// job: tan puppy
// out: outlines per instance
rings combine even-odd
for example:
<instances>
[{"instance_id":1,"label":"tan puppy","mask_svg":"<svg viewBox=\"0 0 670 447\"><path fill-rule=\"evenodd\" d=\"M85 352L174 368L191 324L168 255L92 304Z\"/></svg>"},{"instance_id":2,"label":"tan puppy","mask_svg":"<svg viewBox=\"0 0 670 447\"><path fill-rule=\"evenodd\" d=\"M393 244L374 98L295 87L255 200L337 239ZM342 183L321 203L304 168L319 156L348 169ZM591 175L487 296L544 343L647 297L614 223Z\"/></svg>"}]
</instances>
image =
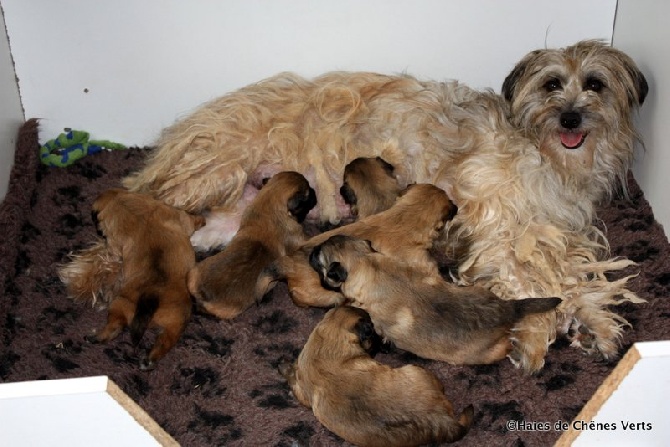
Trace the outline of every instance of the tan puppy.
<instances>
[{"instance_id":1,"label":"tan puppy","mask_svg":"<svg viewBox=\"0 0 670 447\"><path fill-rule=\"evenodd\" d=\"M281 258L262 273L258 281L265 282L285 280L294 303L300 306L310 306L325 307L341 304L345 299L339 292L333 291L324 293L317 273L309 266L309 255L312 249L333 235L344 234L370 240L378 251L400 259L425 271L427 276L438 275L437 265L429 253L434 241L440 236L447 222L453 219L457 212L457 208L444 191L431 184L415 184L406 188L391 208L352 223L312 237L295 252Z\"/></svg>"},{"instance_id":2,"label":"tan puppy","mask_svg":"<svg viewBox=\"0 0 670 447\"><path fill-rule=\"evenodd\" d=\"M271 284L257 284L259 273L276 259L299 246L306 238L301 224L307 214L316 205L316 196L306 179L301 174L294 172L282 172L273 176L263 187L243 214L240 229L223 251L200 262L189 272L187 281L189 290L203 309L219 318L228 319L233 318L261 299L269 291Z\"/></svg>"},{"instance_id":3,"label":"tan puppy","mask_svg":"<svg viewBox=\"0 0 670 447\"><path fill-rule=\"evenodd\" d=\"M369 352L374 348L374 329L367 314L361 310L348 307L340 307L330 310L312 332L295 364L280 364L280 371L286 378L296 398L304 405L312 409L317 419L326 427L349 442L361 446L415 446L431 443L454 442L466 435L473 421L473 407L469 405L456 421L452 404L445 398L443 386L433 374L417 366L409 365L394 369L373 360Z\"/></svg>"},{"instance_id":4,"label":"tan puppy","mask_svg":"<svg viewBox=\"0 0 670 447\"><path fill-rule=\"evenodd\" d=\"M344 169L343 184L340 189L340 193L346 204L350 205L353 216L360 219L385 210L391 207L403 189L398 182L394 175L394 167L379 157L372 158L358 158L349 163Z\"/></svg>"},{"instance_id":5,"label":"tan puppy","mask_svg":"<svg viewBox=\"0 0 670 447\"><path fill-rule=\"evenodd\" d=\"M93 204L93 217L99 230L105 238L108 252L119 255L122 262L120 275L116 278L118 294L112 297L109 307L107 324L89 340L103 342L115 339L125 327L129 325L133 344L138 344L149 326L156 326L161 330L148 355L140 360L140 369L151 369L176 343L183 332L191 315L192 302L185 283L186 274L195 263L195 255L189 240L190 235L204 223L204 219L170 207L148 196L117 189L113 189L102 193Z\"/></svg>"},{"instance_id":6,"label":"tan puppy","mask_svg":"<svg viewBox=\"0 0 670 447\"><path fill-rule=\"evenodd\" d=\"M562 301L558 298L532 298L517 300L501 300L485 288L460 286L444 281L436 281L426 278L424 272L375 251L368 241L338 234L314 249L310 256L310 264L320 275L324 284L340 290L352 306L362 308L368 312L378 333L400 348L425 358L444 361L454 364L487 364L503 359L512 349L510 337L513 328L525 315L553 310Z\"/></svg>"}]
</instances>

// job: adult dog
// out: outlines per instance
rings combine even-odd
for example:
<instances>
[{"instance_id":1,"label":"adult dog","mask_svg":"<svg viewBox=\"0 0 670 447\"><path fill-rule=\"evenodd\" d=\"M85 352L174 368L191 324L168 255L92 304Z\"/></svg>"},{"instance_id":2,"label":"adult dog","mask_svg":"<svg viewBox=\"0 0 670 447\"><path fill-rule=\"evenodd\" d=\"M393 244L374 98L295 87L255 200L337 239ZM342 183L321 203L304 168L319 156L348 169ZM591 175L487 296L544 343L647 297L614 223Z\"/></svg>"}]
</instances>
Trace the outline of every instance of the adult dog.
<instances>
[{"instance_id":1,"label":"adult dog","mask_svg":"<svg viewBox=\"0 0 670 447\"><path fill-rule=\"evenodd\" d=\"M541 368L549 344L555 339L557 328L574 335L574 344L607 357L617 355L619 338L625 321L606 307L624 300L639 301L626 287L626 278L611 283L603 272L628 267L631 261L607 259L607 240L593 224L595 204L626 188L626 177L637 136L631 116L644 100L648 90L644 76L629 56L598 41L584 41L565 48L533 51L520 61L505 80L502 95L472 89L460 83L423 81L407 76L388 76L370 73L330 73L309 81L292 74L281 74L212 101L164 131L144 168L124 181L130 190L146 192L184 210L222 215L234 209L249 182L262 170L294 170L304 174L315 188L321 220L338 223L347 209L338 193L345 165L355 158L380 156L393 166L401 185L413 182L434 183L449 193L460 210L450 237L450 248L459 259L458 280L463 284L478 283L506 299L540 296L558 296L564 299L559 312L525 318L515 336L523 351L517 362L529 372Z\"/></svg>"}]
</instances>

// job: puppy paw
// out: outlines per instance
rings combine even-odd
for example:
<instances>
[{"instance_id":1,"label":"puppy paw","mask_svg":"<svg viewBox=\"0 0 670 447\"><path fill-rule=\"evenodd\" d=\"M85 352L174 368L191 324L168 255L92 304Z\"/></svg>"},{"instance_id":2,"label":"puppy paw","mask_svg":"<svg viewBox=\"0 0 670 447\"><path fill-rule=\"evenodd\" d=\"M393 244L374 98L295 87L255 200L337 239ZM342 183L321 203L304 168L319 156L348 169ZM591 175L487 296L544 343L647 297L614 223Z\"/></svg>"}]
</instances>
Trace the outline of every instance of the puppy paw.
<instances>
[{"instance_id":1,"label":"puppy paw","mask_svg":"<svg viewBox=\"0 0 670 447\"><path fill-rule=\"evenodd\" d=\"M156 365L156 363L145 356L140 360L139 364L139 368L144 371L149 371L154 369Z\"/></svg>"},{"instance_id":2,"label":"puppy paw","mask_svg":"<svg viewBox=\"0 0 670 447\"><path fill-rule=\"evenodd\" d=\"M294 363L290 360L286 358L281 358L277 368L279 372L284 378L289 379L295 374Z\"/></svg>"},{"instance_id":3,"label":"puppy paw","mask_svg":"<svg viewBox=\"0 0 670 447\"><path fill-rule=\"evenodd\" d=\"M99 344L100 342L100 340L98 338L96 333L95 332L84 336L84 340L89 343L94 344Z\"/></svg>"}]
</instances>

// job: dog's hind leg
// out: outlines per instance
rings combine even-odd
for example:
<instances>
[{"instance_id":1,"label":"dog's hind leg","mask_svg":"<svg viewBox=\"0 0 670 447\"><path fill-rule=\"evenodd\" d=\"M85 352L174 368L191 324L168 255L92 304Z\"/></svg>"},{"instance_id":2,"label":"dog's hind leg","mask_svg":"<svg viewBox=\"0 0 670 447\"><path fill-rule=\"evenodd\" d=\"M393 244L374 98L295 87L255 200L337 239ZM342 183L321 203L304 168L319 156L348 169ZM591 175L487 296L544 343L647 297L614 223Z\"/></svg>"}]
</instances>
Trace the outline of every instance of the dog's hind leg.
<instances>
[{"instance_id":1,"label":"dog's hind leg","mask_svg":"<svg viewBox=\"0 0 670 447\"><path fill-rule=\"evenodd\" d=\"M121 296L111 302L110 307L109 305L107 324L99 331L86 339L91 342L99 342L103 343L112 340L118 336L126 326L128 326L132 320L136 308L135 301Z\"/></svg>"},{"instance_id":2,"label":"dog's hind leg","mask_svg":"<svg viewBox=\"0 0 670 447\"><path fill-rule=\"evenodd\" d=\"M156 363L168 353L176 344L183 333L187 325L191 315L191 305L190 298L186 294L186 299L181 302L166 306L164 305L156 310L152 320L152 324L159 327L160 331L153 346L146 356L140 360L140 369L145 370L149 370L154 368Z\"/></svg>"}]
</instances>

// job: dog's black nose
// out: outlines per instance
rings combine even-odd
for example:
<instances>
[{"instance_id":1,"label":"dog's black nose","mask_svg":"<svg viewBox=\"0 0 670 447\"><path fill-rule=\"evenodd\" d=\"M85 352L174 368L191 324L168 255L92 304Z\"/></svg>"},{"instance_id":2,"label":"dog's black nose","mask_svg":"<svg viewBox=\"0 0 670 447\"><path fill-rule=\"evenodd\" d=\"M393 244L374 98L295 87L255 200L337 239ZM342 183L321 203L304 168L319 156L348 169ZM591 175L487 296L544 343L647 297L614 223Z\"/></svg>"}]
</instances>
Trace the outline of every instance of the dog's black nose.
<instances>
[{"instance_id":1,"label":"dog's black nose","mask_svg":"<svg viewBox=\"0 0 670 447\"><path fill-rule=\"evenodd\" d=\"M560 122L561 126L567 129L573 129L577 128L581 125L582 119L581 114L577 112L565 112L560 115Z\"/></svg>"}]
</instances>

